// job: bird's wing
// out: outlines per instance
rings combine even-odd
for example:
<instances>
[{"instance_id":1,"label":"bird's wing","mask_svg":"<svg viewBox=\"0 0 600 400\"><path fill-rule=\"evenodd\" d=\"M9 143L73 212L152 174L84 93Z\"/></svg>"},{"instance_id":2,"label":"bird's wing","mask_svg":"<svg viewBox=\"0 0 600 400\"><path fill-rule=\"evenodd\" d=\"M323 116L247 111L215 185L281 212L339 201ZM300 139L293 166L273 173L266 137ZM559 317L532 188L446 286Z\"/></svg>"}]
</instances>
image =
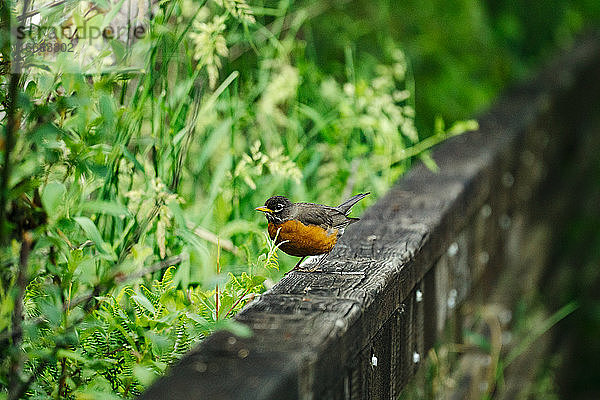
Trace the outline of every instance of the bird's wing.
<instances>
[{"instance_id":1,"label":"bird's wing","mask_svg":"<svg viewBox=\"0 0 600 400\"><path fill-rule=\"evenodd\" d=\"M296 203L297 215L291 216L297 219L306 225L316 225L321 226L327 229L327 228L332 226L333 222L330 211L330 207L325 206L317 204L309 203Z\"/></svg>"}]
</instances>

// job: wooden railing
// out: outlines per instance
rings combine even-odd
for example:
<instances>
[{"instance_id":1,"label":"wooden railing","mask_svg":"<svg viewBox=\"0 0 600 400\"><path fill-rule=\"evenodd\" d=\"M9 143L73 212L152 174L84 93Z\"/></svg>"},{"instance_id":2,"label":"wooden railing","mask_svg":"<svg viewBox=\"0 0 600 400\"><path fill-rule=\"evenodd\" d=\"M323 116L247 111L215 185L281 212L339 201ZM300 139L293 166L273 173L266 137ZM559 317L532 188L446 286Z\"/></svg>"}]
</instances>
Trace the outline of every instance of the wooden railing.
<instances>
[{"instance_id":1,"label":"wooden railing","mask_svg":"<svg viewBox=\"0 0 600 400\"><path fill-rule=\"evenodd\" d=\"M224 331L214 333L179 362L141 397L147 399L395 399L423 361L427 350L439 336L449 318L466 298L485 298L500 279L513 279L515 293L504 293L509 297L530 285L532 270L521 261L543 260L552 231L553 218L569 205L548 204L545 191L566 179L559 179L562 160L583 142L577 132L595 121L596 132L600 127L600 43L595 37L582 41L544 70L537 78L512 90L480 119L480 130L447 141L433 153L440 172L432 172L418 164L386 195L364 213L360 222L351 226L322 267L322 273L293 272L259 298L244 308L235 318L252 329L253 335L245 339ZM528 225L534 220L545 221L545 234L529 235Z\"/></svg>"}]
</instances>

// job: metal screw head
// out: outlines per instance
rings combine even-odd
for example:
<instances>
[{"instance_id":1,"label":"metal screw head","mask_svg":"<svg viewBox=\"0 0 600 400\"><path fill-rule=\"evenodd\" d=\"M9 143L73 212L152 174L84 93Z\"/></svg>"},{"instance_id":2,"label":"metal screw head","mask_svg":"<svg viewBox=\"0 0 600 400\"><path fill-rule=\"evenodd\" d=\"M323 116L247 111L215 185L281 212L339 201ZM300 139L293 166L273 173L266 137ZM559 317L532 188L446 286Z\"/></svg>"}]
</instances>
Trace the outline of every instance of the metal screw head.
<instances>
[{"instance_id":1,"label":"metal screw head","mask_svg":"<svg viewBox=\"0 0 600 400\"><path fill-rule=\"evenodd\" d=\"M423 292L421 290L417 290L416 293L416 302L421 302L423 299Z\"/></svg>"},{"instance_id":2,"label":"metal screw head","mask_svg":"<svg viewBox=\"0 0 600 400\"><path fill-rule=\"evenodd\" d=\"M457 290L453 288L449 292L447 301L447 305L449 309L453 309L456 307L457 299L457 294L458 296Z\"/></svg>"},{"instance_id":3,"label":"metal screw head","mask_svg":"<svg viewBox=\"0 0 600 400\"><path fill-rule=\"evenodd\" d=\"M509 188L513 186L515 180L513 175L509 172L505 172L502 177L502 181L503 185L507 188Z\"/></svg>"},{"instance_id":4,"label":"metal screw head","mask_svg":"<svg viewBox=\"0 0 600 400\"><path fill-rule=\"evenodd\" d=\"M480 213L483 218L487 218L491 215L492 211L492 209L490 205L488 204L486 204L481 208Z\"/></svg>"},{"instance_id":5,"label":"metal screw head","mask_svg":"<svg viewBox=\"0 0 600 400\"><path fill-rule=\"evenodd\" d=\"M371 362L371 366L373 367L377 367L378 361L377 357L373 354L372 353Z\"/></svg>"},{"instance_id":6,"label":"metal screw head","mask_svg":"<svg viewBox=\"0 0 600 400\"><path fill-rule=\"evenodd\" d=\"M415 364L420 362L420 354L417 352L413 352L413 363L415 363Z\"/></svg>"},{"instance_id":7,"label":"metal screw head","mask_svg":"<svg viewBox=\"0 0 600 400\"><path fill-rule=\"evenodd\" d=\"M455 257L459 250L459 246L458 243L454 242L448 247L447 253L449 257Z\"/></svg>"},{"instance_id":8,"label":"metal screw head","mask_svg":"<svg viewBox=\"0 0 600 400\"><path fill-rule=\"evenodd\" d=\"M243 348L238 351L238 357L244 359L242 358L246 358L249 354L249 350L245 348Z\"/></svg>"}]
</instances>

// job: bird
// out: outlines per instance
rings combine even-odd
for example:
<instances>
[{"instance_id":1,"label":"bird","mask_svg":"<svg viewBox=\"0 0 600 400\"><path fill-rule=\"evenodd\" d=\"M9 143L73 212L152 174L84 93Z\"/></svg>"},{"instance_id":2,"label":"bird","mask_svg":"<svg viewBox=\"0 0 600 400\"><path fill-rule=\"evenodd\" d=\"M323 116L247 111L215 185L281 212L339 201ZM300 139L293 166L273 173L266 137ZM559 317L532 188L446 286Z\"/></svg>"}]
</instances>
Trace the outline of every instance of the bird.
<instances>
[{"instance_id":1,"label":"bird","mask_svg":"<svg viewBox=\"0 0 600 400\"><path fill-rule=\"evenodd\" d=\"M300 202L294 203L284 196L273 196L266 200L264 206L256 207L256 211L263 212L268 222L268 233L270 237L281 250L287 254L301 258L292 270L297 270L304 259L308 256L324 255L317 264L317 268L326 256L330 253L348 225L357 222L359 218L348 217L351 207L371 193L359 193L345 201L336 207L312 203Z\"/></svg>"}]
</instances>

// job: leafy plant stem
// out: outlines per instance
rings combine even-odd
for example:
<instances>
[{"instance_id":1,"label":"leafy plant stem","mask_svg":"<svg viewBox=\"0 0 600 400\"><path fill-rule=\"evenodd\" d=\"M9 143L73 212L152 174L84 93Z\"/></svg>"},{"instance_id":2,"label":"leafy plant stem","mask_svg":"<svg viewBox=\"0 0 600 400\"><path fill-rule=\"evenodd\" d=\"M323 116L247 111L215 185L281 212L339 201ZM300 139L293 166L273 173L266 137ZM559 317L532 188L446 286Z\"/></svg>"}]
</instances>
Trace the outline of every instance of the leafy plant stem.
<instances>
[{"instance_id":1,"label":"leafy plant stem","mask_svg":"<svg viewBox=\"0 0 600 400\"><path fill-rule=\"evenodd\" d=\"M94 287L90 293L76 297L64 305L63 311L67 311L66 309L67 305L71 309L82 304L83 304L83 309L87 309L89 302L93 299L100 293L104 292L107 288L112 287L114 282L117 282L122 284L139 278L145 275L170 266L178 265L184 260L184 256L178 255L154 264L136 273L125 276L118 272L114 274L104 282L100 282ZM22 333L22 326L13 327L11 335L0 335L0 342L6 340L7 336L11 336L14 343L16 335L20 336ZM41 324L45 321L45 317L39 317L29 322L30 325L36 326ZM83 317L76 321L73 321L72 325L77 325L78 321L83 320Z\"/></svg>"},{"instance_id":2,"label":"leafy plant stem","mask_svg":"<svg viewBox=\"0 0 600 400\"><path fill-rule=\"evenodd\" d=\"M61 370L59 382L59 387L58 389L56 398L60 400L61 396L66 396L66 379L67 375L66 370L66 359L67 358L63 357L60 362L61 366Z\"/></svg>"},{"instance_id":3,"label":"leafy plant stem","mask_svg":"<svg viewBox=\"0 0 600 400\"><path fill-rule=\"evenodd\" d=\"M410 147L404 149L396 159L392 162L392 166L423 153L438 144L452 137L460 135L467 132L476 130L478 129L478 125L476 121L468 121L465 126L458 129L454 129L450 128L450 130L446 132L441 132L422 140Z\"/></svg>"},{"instance_id":4,"label":"leafy plant stem","mask_svg":"<svg viewBox=\"0 0 600 400\"><path fill-rule=\"evenodd\" d=\"M533 331L510 352L502 364L502 368L504 369L508 366L540 337L549 330L556 324L576 310L579 306L576 301L572 301L562 307L546 320L543 324Z\"/></svg>"},{"instance_id":5,"label":"leafy plant stem","mask_svg":"<svg viewBox=\"0 0 600 400\"><path fill-rule=\"evenodd\" d=\"M22 236L22 243L20 253L20 258L16 281L16 288L17 292L14 299L14 305L11 324L12 340L12 354L10 367L9 398L18 398L19 389L21 385L20 378L23 365L23 356L21 346L23 337L22 332L23 313L24 309L23 298L25 293L25 289L28 283L27 270L28 259L33 241L30 232L25 232Z\"/></svg>"},{"instance_id":6,"label":"leafy plant stem","mask_svg":"<svg viewBox=\"0 0 600 400\"><path fill-rule=\"evenodd\" d=\"M10 79L7 96L7 100L5 134L5 140L4 163L0 177L0 244L5 243L7 233L6 208L8 200L8 186L11 173L11 168L10 157L16 142L15 134L18 129L17 125L19 124L16 117L17 109L17 103L19 83L22 75L21 68L21 62L22 40L16 40L13 56L13 72ZM4 23L9 24L11 19L9 3L3 1L1 6ZM29 6L29 0L24 0L21 18L22 20ZM10 40L7 46L10 55Z\"/></svg>"},{"instance_id":7,"label":"leafy plant stem","mask_svg":"<svg viewBox=\"0 0 600 400\"><path fill-rule=\"evenodd\" d=\"M224 318L226 318L225 319L229 317L231 313L241 301L242 301L252 288L247 288L240 297L230 308L227 312Z\"/></svg>"},{"instance_id":8,"label":"leafy plant stem","mask_svg":"<svg viewBox=\"0 0 600 400\"><path fill-rule=\"evenodd\" d=\"M33 382L34 380L38 378L40 373L45 369L48 363L48 359L41 360L34 372L30 374L30 375L26 381L19 384L17 388L13 392L9 392L9 396L8 399L11 400L21 399L24 395ZM51 357L54 357L59 349L59 347L55 347L51 353Z\"/></svg>"},{"instance_id":9,"label":"leafy plant stem","mask_svg":"<svg viewBox=\"0 0 600 400\"><path fill-rule=\"evenodd\" d=\"M219 317L219 288L218 281L215 285L215 321L218 321ZM220 246L219 239L217 236L217 251L216 264L216 268L217 276L220 275Z\"/></svg>"}]
</instances>

